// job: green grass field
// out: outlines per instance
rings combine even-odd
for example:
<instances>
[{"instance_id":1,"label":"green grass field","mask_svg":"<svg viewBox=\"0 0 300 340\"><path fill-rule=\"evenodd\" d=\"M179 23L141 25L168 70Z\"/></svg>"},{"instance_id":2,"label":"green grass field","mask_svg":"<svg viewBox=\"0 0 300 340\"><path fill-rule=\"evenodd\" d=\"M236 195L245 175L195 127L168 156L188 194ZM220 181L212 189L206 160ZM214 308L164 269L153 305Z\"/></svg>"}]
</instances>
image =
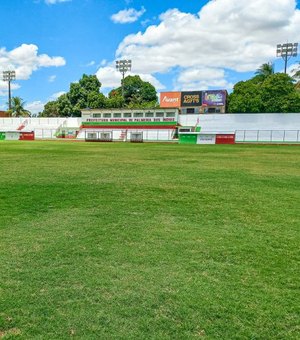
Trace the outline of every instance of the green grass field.
<instances>
[{"instance_id":1,"label":"green grass field","mask_svg":"<svg viewBox=\"0 0 300 340\"><path fill-rule=\"evenodd\" d=\"M38 142L0 142L0 338L9 339L179 339L205 338L210 339L300 339L299 263L300 215L300 148L296 146L273 146L252 145L210 146L157 144Z\"/></svg>"}]
</instances>

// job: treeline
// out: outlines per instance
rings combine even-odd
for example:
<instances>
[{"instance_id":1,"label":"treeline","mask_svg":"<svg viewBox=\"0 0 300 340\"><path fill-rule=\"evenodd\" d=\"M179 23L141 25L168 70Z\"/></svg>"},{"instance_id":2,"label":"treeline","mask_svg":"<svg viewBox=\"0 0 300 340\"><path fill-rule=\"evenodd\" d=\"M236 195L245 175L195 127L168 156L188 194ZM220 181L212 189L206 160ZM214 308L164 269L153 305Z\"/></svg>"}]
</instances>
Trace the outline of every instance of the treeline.
<instances>
[{"instance_id":1,"label":"treeline","mask_svg":"<svg viewBox=\"0 0 300 340\"><path fill-rule=\"evenodd\" d=\"M257 71L255 76L249 80L237 82L234 86L233 91L228 98L228 113L293 113L300 112L300 84L299 79L300 77L299 70L295 70L293 77L282 73L275 73L272 64L263 64Z\"/></svg>"},{"instance_id":2,"label":"treeline","mask_svg":"<svg viewBox=\"0 0 300 340\"><path fill-rule=\"evenodd\" d=\"M90 109L103 108L120 108L124 107L131 108L152 108L158 106L157 93L155 87L148 82L143 81L139 76L128 76L124 79L122 96L122 87L119 87L110 91L107 97L101 92L101 83L95 75L88 75L84 74L78 83L71 83L70 88L68 92L60 96L57 100L48 102L44 107L44 110L38 115L41 117L81 117L81 109L90 108Z\"/></svg>"},{"instance_id":3,"label":"treeline","mask_svg":"<svg viewBox=\"0 0 300 340\"><path fill-rule=\"evenodd\" d=\"M84 74L78 82L70 84L69 92L62 95L55 101L51 101L44 105L44 110L38 115L41 117L60 117L81 116L81 110L87 108L93 109L104 108L154 108L159 106L157 95L155 87L148 82L143 81L139 76L128 76L124 79L122 96L122 87L115 88L109 92L108 97L101 93L101 83L95 75L88 75ZM248 80L235 83L232 93L229 94L227 104L227 113L288 113L300 112L300 65L294 73L292 77L286 74L280 73L274 73L274 69L272 63L267 63L262 65L257 71L254 77ZM18 110L20 111L20 103L15 103ZM12 115L18 116L15 111Z\"/></svg>"}]
</instances>

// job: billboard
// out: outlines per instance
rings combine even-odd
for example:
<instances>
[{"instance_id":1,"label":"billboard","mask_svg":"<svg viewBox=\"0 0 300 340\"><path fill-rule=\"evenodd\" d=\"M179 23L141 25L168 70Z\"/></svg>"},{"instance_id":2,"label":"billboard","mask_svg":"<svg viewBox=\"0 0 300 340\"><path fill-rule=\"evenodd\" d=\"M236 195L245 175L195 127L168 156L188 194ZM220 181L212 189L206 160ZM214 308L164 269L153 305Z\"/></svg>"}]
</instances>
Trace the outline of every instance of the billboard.
<instances>
[{"instance_id":1,"label":"billboard","mask_svg":"<svg viewBox=\"0 0 300 340\"><path fill-rule=\"evenodd\" d=\"M205 106L225 106L226 104L226 91L224 90L210 90L208 91L203 91L202 102L204 107Z\"/></svg>"},{"instance_id":2,"label":"billboard","mask_svg":"<svg viewBox=\"0 0 300 340\"><path fill-rule=\"evenodd\" d=\"M181 106L181 92L164 92L160 93L160 107L170 108L171 107L177 108Z\"/></svg>"},{"instance_id":3,"label":"billboard","mask_svg":"<svg viewBox=\"0 0 300 340\"><path fill-rule=\"evenodd\" d=\"M182 92L181 95L181 106L184 107L188 107L201 106L202 104L202 92L200 91L190 91L186 92Z\"/></svg>"}]
</instances>

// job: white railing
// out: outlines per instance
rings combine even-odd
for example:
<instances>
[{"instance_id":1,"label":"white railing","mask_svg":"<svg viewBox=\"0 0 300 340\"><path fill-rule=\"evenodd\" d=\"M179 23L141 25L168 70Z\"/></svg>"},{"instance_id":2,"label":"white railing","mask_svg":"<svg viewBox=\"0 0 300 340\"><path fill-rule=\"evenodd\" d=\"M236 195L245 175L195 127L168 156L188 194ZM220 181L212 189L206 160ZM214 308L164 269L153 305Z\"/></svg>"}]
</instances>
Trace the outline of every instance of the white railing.
<instances>
[{"instance_id":1,"label":"white railing","mask_svg":"<svg viewBox=\"0 0 300 340\"><path fill-rule=\"evenodd\" d=\"M98 129L84 129L80 131L76 139L85 139L89 141L88 134L93 134L94 137L89 139L101 140L101 133L111 133L111 141L130 141L131 133L142 133L144 141L174 141L174 129L162 130L157 129L149 130L137 130L133 129L123 130L114 130L102 129L104 130ZM123 138L120 139L121 134ZM125 135L122 134L125 132Z\"/></svg>"},{"instance_id":2,"label":"white railing","mask_svg":"<svg viewBox=\"0 0 300 340\"><path fill-rule=\"evenodd\" d=\"M236 143L243 142L248 142L275 143L296 143L300 142L300 130L235 130L235 139Z\"/></svg>"},{"instance_id":3,"label":"white railing","mask_svg":"<svg viewBox=\"0 0 300 340\"><path fill-rule=\"evenodd\" d=\"M57 137L56 138L57 129L43 129L35 128L33 130L35 134L35 139L56 139Z\"/></svg>"}]
</instances>

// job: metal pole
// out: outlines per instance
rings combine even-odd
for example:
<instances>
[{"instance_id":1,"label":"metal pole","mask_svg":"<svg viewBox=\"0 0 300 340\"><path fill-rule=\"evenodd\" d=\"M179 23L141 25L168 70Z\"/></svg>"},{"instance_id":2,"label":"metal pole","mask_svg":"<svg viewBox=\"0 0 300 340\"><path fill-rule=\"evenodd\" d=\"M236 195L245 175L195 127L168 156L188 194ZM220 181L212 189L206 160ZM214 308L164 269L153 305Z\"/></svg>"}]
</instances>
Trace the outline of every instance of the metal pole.
<instances>
[{"instance_id":1,"label":"metal pole","mask_svg":"<svg viewBox=\"0 0 300 340\"><path fill-rule=\"evenodd\" d=\"M8 98L8 102L9 110L11 110L11 81L9 78L8 83L8 91L9 89Z\"/></svg>"},{"instance_id":2,"label":"metal pole","mask_svg":"<svg viewBox=\"0 0 300 340\"><path fill-rule=\"evenodd\" d=\"M131 69L131 60L118 60L120 61L116 61L116 68L122 75L121 86L122 96L124 99L124 81L126 72L130 71Z\"/></svg>"},{"instance_id":3,"label":"metal pole","mask_svg":"<svg viewBox=\"0 0 300 340\"><path fill-rule=\"evenodd\" d=\"M124 83L125 73L123 70L122 75L122 96L124 99Z\"/></svg>"},{"instance_id":4,"label":"metal pole","mask_svg":"<svg viewBox=\"0 0 300 340\"><path fill-rule=\"evenodd\" d=\"M3 81L7 81L8 83L8 107L10 111L11 109L11 81L15 80L16 79L16 75L15 71L3 71Z\"/></svg>"},{"instance_id":5,"label":"metal pole","mask_svg":"<svg viewBox=\"0 0 300 340\"><path fill-rule=\"evenodd\" d=\"M288 58L288 54L286 51L285 58L284 57L285 64L284 73L287 74L287 68Z\"/></svg>"}]
</instances>

